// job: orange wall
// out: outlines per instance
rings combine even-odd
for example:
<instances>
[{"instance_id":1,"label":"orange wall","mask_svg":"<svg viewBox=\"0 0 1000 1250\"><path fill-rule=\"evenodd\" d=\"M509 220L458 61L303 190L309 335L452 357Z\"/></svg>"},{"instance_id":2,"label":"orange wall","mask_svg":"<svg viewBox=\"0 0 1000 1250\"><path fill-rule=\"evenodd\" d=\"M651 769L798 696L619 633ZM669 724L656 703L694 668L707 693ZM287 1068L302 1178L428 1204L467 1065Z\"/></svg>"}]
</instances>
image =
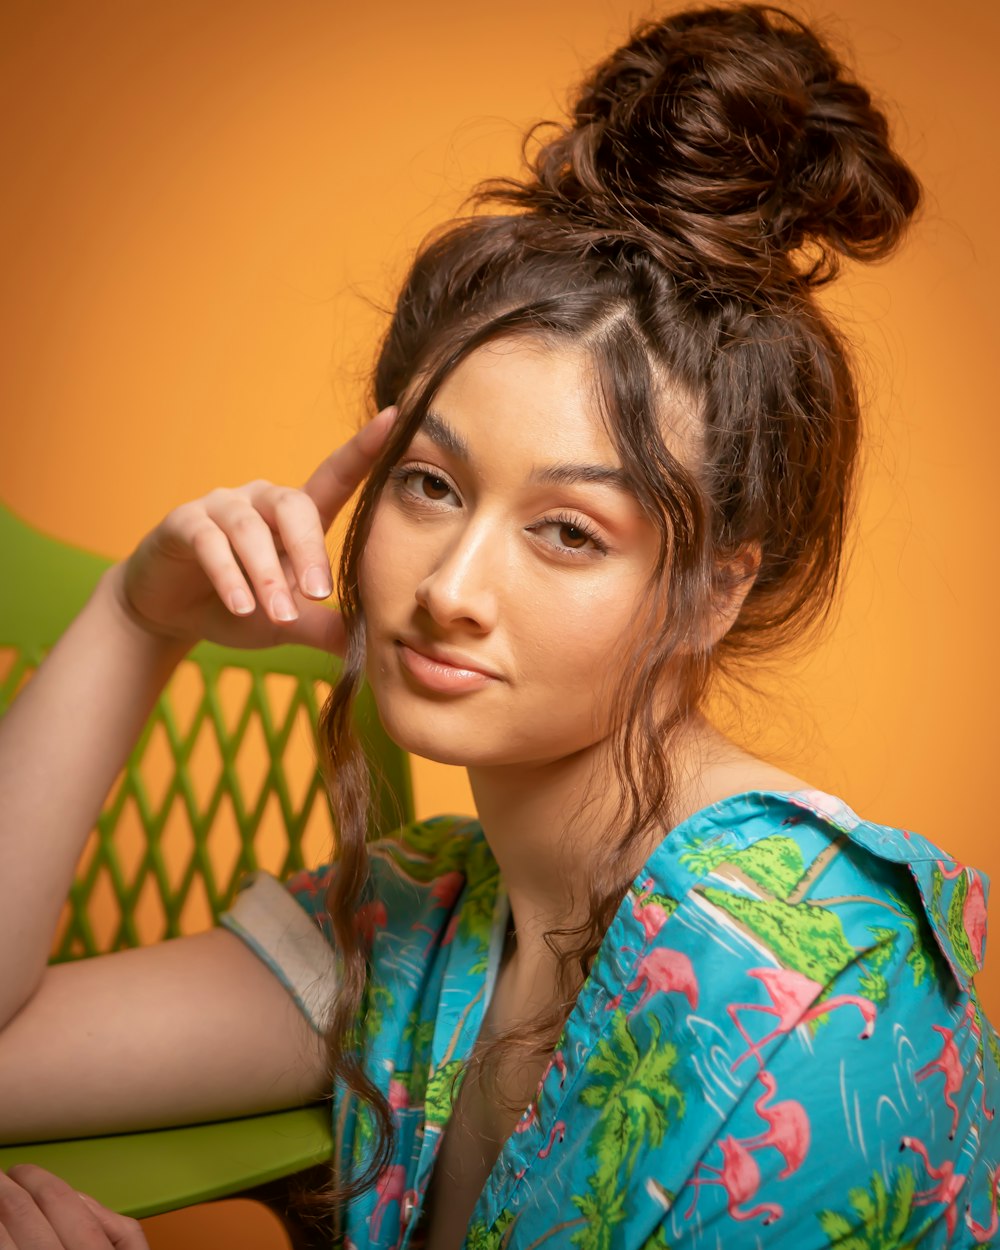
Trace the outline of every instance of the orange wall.
<instances>
[{"instance_id":1,"label":"orange wall","mask_svg":"<svg viewBox=\"0 0 1000 1250\"><path fill-rule=\"evenodd\" d=\"M450 214L475 178L513 168L522 127L555 110L567 84L624 34L636 10L622 0L514 0L486 7L446 0L352 4L302 0L177 0L157 4L8 0L0 9L0 208L1 498L37 525L76 543L120 557L175 502L259 475L298 483L353 423L380 319L371 306L389 298L410 249L430 225ZM768 697L747 711L746 740L876 819L917 829L997 877L1000 857L988 787L994 761L996 563L993 527L999 445L991 374L997 334L995 50L1000 43L997 9L983 0L955 0L946 10L919 0L820 0L800 7L853 46L860 71L890 103L900 144L926 182L929 205L909 247L890 263L852 275L830 298L863 354L870 434L862 518L841 616L830 638L808 661L777 667ZM429 765L417 772L420 810L468 806L463 780ZM980 979L988 1010L1000 1018L1000 961Z\"/></svg>"}]
</instances>

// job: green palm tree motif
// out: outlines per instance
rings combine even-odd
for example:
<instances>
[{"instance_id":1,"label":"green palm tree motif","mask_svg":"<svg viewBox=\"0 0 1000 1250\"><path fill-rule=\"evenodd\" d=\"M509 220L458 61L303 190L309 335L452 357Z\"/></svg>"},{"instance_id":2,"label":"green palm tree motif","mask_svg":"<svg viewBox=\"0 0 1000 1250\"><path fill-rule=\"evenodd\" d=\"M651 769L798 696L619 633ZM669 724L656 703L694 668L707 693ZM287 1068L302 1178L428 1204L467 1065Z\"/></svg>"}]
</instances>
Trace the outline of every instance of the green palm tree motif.
<instances>
[{"instance_id":1,"label":"green palm tree motif","mask_svg":"<svg viewBox=\"0 0 1000 1250\"><path fill-rule=\"evenodd\" d=\"M476 1220L471 1223L467 1231L465 1244L466 1250L499 1250L514 1219L514 1213L507 1209L503 1209L490 1227L483 1220Z\"/></svg>"},{"instance_id":2,"label":"green palm tree motif","mask_svg":"<svg viewBox=\"0 0 1000 1250\"><path fill-rule=\"evenodd\" d=\"M845 967L856 961L861 969L861 991L877 1005L886 1001L889 989L883 970L892 959L902 930L908 931L911 939L906 958L917 986L922 982L938 952L936 942L921 908L901 894L882 899L857 896L826 900L806 897L812 885L840 852L846 834L833 840L806 869L798 843L783 835L773 835L739 851L706 838L681 859L697 875L713 875L740 888L740 893L701 883L693 891L727 915L731 923L769 952L781 964L826 985ZM848 940L834 905L857 900L878 904L898 919L895 927L869 926L874 940L870 948L855 948ZM827 1020L821 1015L809 1023L814 1032Z\"/></svg>"},{"instance_id":3,"label":"green palm tree motif","mask_svg":"<svg viewBox=\"0 0 1000 1250\"><path fill-rule=\"evenodd\" d=\"M459 832L450 821L442 824L423 822L407 826L391 837L382 838L369 846L371 856L388 861L400 876L420 884L426 884L449 871L463 871L469 854L470 833L468 825L459 826Z\"/></svg>"},{"instance_id":4,"label":"green palm tree motif","mask_svg":"<svg viewBox=\"0 0 1000 1250\"><path fill-rule=\"evenodd\" d=\"M395 1072L395 1079L401 1082L408 1091L411 1106L423 1102L426 1091L435 1023L434 1019L421 1019L419 1006L409 1013L402 1037L403 1043L409 1043L412 1053L412 1067L410 1072Z\"/></svg>"},{"instance_id":5,"label":"green palm tree motif","mask_svg":"<svg viewBox=\"0 0 1000 1250\"><path fill-rule=\"evenodd\" d=\"M955 880L947 917L946 928L958 964L969 977L974 976L978 969L972 951L964 921L964 909L969 887L969 877L963 871ZM935 873L941 871L935 868Z\"/></svg>"},{"instance_id":6,"label":"green palm tree motif","mask_svg":"<svg viewBox=\"0 0 1000 1250\"><path fill-rule=\"evenodd\" d=\"M588 1142L588 1152L597 1162L596 1170L588 1179L589 1193L573 1196L573 1203L581 1213L582 1227L575 1231L570 1240L582 1250L611 1250L615 1228L627 1218L626 1203L629 1181L644 1146L661 1146L668 1125L683 1118L685 1107L684 1095L671 1077L679 1053L673 1044L660 1038L660 1023L655 1016L647 1016L652 1042L642 1049L632 1034L624 1009L617 1009L607 1036L601 1039L586 1065L587 1083L580 1097L584 1105L601 1108L601 1114Z\"/></svg>"},{"instance_id":7,"label":"green palm tree motif","mask_svg":"<svg viewBox=\"0 0 1000 1250\"><path fill-rule=\"evenodd\" d=\"M696 888L706 900L729 916L733 924L770 951L782 966L793 969L824 985L831 981L846 965L854 961L859 953L847 939L837 912L809 903L789 903L782 900L753 898L706 886Z\"/></svg>"},{"instance_id":8,"label":"green palm tree motif","mask_svg":"<svg viewBox=\"0 0 1000 1250\"><path fill-rule=\"evenodd\" d=\"M428 1127L432 1126L443 1127L447 1122L464 1073L464 1062L459 1059L453 1059L442 1064L431 1076L426 1089L425 1116Z\"/></svg>"},{"instance_id":9,"label":"green palm tree motif","mask_svg":"<svg viewBox=\"0 0 1000 1250\"><path fill-rule=\"evenodd\" d=\"M360 1013L361 1031L367 1042L378 1036L381 1031L387 1009L391 1009L395 1001L394 993L385 983L369 980L365 987Z\"/></svg>"},{"instance_id":10,"label":"green palm tree motif","mask_svg":"<svg viewBox=\"0 0 1000 1250\"><path fill-rule=\"evenodd\" d=\"M761 887L769 896L787 899L804 876L804 863L799 845L792 839L783 835L773 835L741 850L735 850L724 843L714 844L712 839L698 839L691 842L694 849L680 856L680 861L694 875L703 877L727 865L731 871L718 874L736 879L744 878Z\"/></svg>"},{"instance_id":11,"label":"green palm tree motif","mask_svg":"<svg viewBox=\"0 0 1000 1250\"><path fill-rule=\"evenodd\" d=\"M907 1250L917 1244L923 1229L904 1241L904 1236L914 1208L913 1200L916 1187L915 1173L908 1166L900 1165L893 1171L891 1188L887 1190L881 1172L873 1172L868 1188L856 1187L848 1190L848 1198L854 1214L847 1215L827 1209L818 1212L817 1217L830 1244L840 1250Z\"/></svg>"},{"instance_id":12,"label":"green palm tree motif","mask_svg":"<svg viewBox=\"0 0 1000 1250\"><path fill-rule=\"evenodd\" d=\"M668 918L679 905L679 900L661 892L653 892L647 893L634 885L630 887L630 899L641 908L654 905L659 906Z\"/></svg>"},{"instance_id":13,"label":"green palm tree motif","mask_svg":"<svg viewBox=\"0 0 1000 1250\"><path fill-rule=\"evenodd\" d=\"M888 998L889 989L888 982L882 970L889 964L894 956L899 937L898 931L878 926L867 926L876 940L876 945L863 957L858 962L863 971L859 979L859 989L862 994L879 1004Z\"/></svg>"},{"instance_id":14,"label":"green palm tree motif","mask_svg":"<svg viewBox=\"0 0 1000 1250\"><path fill-rule=\"evenodd\" d=\"M465 867L467 882L458 928L458 935L461 940L471 941L481 946L485 954L488 947L495 905L498 869L487 844L482 840L470 849L466 859Z\"/></svg>"}]
</instances>

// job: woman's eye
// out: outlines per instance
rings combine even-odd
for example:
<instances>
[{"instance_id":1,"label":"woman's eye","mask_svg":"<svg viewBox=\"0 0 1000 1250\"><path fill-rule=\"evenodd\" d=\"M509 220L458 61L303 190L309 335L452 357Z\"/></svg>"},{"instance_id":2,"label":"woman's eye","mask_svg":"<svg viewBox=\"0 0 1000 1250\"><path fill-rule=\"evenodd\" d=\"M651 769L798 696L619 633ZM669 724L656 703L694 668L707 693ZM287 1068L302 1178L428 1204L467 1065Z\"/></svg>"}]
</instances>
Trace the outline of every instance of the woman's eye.
<instances>
[{"instance_id":1,"label":"woman's eye","mask_svg":"<svg viewBox=\"0 0 1000 1250\"><path fill-rule=\"evenodd\" d=\"M397 466L389 473L403 495L412 497L415 501L442 502L455 493L450 483L442 477L425 469L416 467Z\"/></svg>"},{"instance_id":2,"label":"woman's eye","mask_svg":"<svg viewBox=\"0 0 1000 1250\"><path fill-rule=\"evenodd\" d=\"M534 527L534 532L557 549L570 553L585 555L606 554L607 548L594 532L570 521L555 519Z\"/></svg>"},{"instance_id":3,"label":"woman's eye","mask_svg":"<svg viewBox=\"0 0 1000 1250\"><path fill-rule=\"evenodd\" d=\"M431 474L420 472L412 475L419 483L419 489L428 499L441 500L451 493L451 488L445 480Z\"/></svg>"}]
</instances>

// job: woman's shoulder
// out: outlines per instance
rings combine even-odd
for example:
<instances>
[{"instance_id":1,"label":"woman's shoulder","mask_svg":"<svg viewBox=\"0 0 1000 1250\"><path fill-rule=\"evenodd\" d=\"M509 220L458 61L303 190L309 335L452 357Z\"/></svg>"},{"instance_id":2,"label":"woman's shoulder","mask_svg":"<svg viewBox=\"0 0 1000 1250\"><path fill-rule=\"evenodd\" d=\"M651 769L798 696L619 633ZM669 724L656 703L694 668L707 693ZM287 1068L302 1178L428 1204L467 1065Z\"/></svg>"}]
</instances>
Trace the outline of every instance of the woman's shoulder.
<instances>
[{"instance_id":1,"label":"woman's shoulder","mask_svg":"<svg viewBox=\"0 0 1000 1250\"><path fill-rule=\"evenodd\" d=\"M790 904L824 905L857 923L870 920L888 904L918 923L926 922L958 983L965 989L984 963L989 880L983 872L964 864L925 835L913 830L863 818L843 798L809 785L786 788L758 788L730 794L692 814L671 832L673 859L694 870L703 883L707 874L716 887L740 894L763 896Z\"/></svg>"}]
</instances>

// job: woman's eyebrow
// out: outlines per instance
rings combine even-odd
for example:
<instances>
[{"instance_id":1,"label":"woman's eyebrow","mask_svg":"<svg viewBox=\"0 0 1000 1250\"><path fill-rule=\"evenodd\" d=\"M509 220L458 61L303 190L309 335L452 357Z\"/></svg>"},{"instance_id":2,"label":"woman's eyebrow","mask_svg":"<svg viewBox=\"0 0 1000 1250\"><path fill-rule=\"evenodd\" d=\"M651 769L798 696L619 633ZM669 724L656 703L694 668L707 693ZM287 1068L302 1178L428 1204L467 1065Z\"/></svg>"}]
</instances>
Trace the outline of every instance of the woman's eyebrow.
<instances>
[{"instance_id":1,"label":"woman's eyebrow","mask_svg":"<svg viewBox=\"0 0 1000 1250\"><path fill-rule=\"evenodd\" d=\"M533 470L532 480L546 484L569 485L580 483L609 485L628 492L632 492L632 484L625 470L617 467L561 462ZM464 439L438 414L429 411L425 416L420 428L441 449L467 462L471 459L470 449Z\"/></svg>"},{"instance_id":2,"label":"woman's eyebrow","mask_svg":"<svg viewBox=\"0 0 1000 1250\"><path fill-rule=\"evenodd\" d=\"M438 447L454 456L467 462L472 458L467 442L441 417L435 413L428 411L425 415L419 429L425 433Z\"/></svg>"},{"instance_id":3,"label":"woman's eyebrow","mask_svg":"<svg viewBox=\"0 0 1000 1250\"><path fill-rule=\"evenodd\" d=\"M590 483L602 485L610 485L624 491L632 493L633 489L629 476L624 469L607 466L566 463L557 463L533 471L532 479L546 484L569 485L580 483Z\"/></svg>"}]
</instances>

